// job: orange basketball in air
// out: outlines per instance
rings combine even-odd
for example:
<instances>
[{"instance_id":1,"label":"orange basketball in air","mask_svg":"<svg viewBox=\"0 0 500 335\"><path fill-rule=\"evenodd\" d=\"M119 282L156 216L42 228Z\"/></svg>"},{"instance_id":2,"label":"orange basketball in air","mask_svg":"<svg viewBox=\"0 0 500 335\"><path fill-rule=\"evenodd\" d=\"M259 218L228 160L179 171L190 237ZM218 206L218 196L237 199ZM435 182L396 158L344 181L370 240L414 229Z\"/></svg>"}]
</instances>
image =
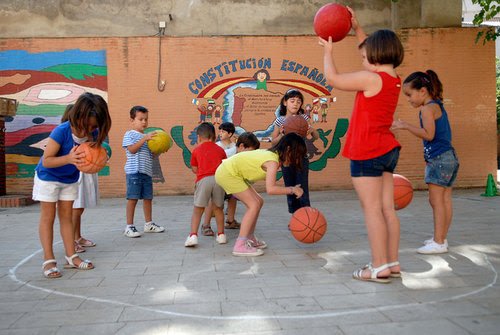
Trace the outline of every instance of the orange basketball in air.
<instances>
[{"instance_id":1,"label":"orange basketball in air","mask_svg":"<svg viewBox=\"0 0 500 335\"><path fill-rule=\"evenodd\" d=\"M327 228L327 223L323 214L317 209L310 207L302 207L294 212L290 220L289 228L294 238L298 241L304 243L314 243L320 240L326 232Z\"/></svg>"},{"instance_id":2,"label":"orange basketball in air","mask_svg":"<svg viewBox=\"0 0 500 335\"><path fill-rule=\"evenodd\" d=\"M393 174L394 188L394 204L396 211L407 207L412 200L413 196L413 188L410 181L402 175L397 174Z\"/></svg>"},{"instance_id":3,"label":"orange basketball in air","mask_svg":"<svg viewBox=\"0 0 500 335\"><path fill-rule=\"evenodd\" d=\"M80 144L76 149L77 154L81 152L85 153L84 162L76 166L82 172L91 174L96 173L102 169L106 164L108 159L107 152L105 148L94 143L88 142Z\"/></svg>"}]
</instances>

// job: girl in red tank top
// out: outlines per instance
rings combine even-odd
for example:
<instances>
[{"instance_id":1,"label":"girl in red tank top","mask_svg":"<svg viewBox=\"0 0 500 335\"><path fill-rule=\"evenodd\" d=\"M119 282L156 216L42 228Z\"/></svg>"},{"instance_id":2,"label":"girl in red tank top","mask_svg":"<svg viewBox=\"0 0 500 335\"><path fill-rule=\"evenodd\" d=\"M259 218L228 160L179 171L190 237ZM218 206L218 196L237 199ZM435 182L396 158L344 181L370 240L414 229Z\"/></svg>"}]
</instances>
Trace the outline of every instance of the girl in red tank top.
<instances>
[{"instance_id":1,"label":"girl in red tank top","mask_svg":"<svg viewBox=\"0 0 500 335\"><path fill-rule=\"evenodd\" d=\"M357 92L344 148L343 155L351 160L351 170L352 182L362 206L372 254L370 263L353 272L353 278L360 280L389 283L392 277L400 277L400 268L398 260L400 228L399 221L394 208L393 191L393 174L399 155L400 146L390 129L401 88L401 80L394 69L402 63L404 53L403 46L395 33L389 30L380 30L367 37L357 21L354 11L348 7L352 15L351 21L353 29L360 44L359 49L361 53L363 70L349 73L338 73L334 60L332 40L319 39L319 44L324 47L324 70L328 85L340 90Z\"/></svg>"}]
</instances>

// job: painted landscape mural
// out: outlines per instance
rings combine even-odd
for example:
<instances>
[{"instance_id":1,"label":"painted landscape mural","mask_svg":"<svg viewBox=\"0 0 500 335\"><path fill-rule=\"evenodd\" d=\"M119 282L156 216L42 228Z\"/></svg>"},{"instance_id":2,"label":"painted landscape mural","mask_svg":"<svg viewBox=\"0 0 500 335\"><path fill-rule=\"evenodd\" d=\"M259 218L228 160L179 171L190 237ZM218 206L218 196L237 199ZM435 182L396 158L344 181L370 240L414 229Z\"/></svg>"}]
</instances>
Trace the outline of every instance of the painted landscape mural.
<instances>
[{"instance_id":1,"label":"painted landscape mural","mask_svg":"<svg viewBox=\"0 0 500 335\"><path fill-rule=\"evenodd\" d=\"M67 105L75 102L79 95L86 91L101 95L107 101L107 75L106 54L105 50L93 51L84 51L77 49L58 52L50 52L32 53L21 50L12 50L0 52L0 96L17 100L19 104L16 117L5 117L6 136L5 137L7 178L28 178L33 176L35 167L43 153L43 149L50 133L60 122L61 117ZM100 172L101 175L109 175L109 166Z\"/></svg>"}]
</instances>

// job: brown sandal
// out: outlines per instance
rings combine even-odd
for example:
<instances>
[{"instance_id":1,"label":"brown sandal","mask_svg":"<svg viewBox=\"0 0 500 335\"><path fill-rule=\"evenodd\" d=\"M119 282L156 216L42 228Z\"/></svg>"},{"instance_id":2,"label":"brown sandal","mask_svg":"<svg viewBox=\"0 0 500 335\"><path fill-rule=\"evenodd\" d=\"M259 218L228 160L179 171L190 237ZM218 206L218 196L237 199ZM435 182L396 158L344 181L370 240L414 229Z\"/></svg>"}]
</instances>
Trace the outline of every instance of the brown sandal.
<instances>
[{"instance_id":1,"label":"brown sandal","mask_svg":"<svg viewBox=\"0 0 500 335\"><path fill-rule=\"evenodd\" d=\"M226 221L225 228L228 229L240 229L240 223L239 223L235 220L231 221Z\"/></svg>"},{"instance_id":2,"label":"brown sandal","mask_svg":"<svg viewBox=\"0 0 500 335\"><path fill-rule=\"evenodd\" d=\"M202 234L205 236L214 236L214 232L211 227L212 226L206 225L208 226L202 225Z\"/></svg>"}]
</instances>

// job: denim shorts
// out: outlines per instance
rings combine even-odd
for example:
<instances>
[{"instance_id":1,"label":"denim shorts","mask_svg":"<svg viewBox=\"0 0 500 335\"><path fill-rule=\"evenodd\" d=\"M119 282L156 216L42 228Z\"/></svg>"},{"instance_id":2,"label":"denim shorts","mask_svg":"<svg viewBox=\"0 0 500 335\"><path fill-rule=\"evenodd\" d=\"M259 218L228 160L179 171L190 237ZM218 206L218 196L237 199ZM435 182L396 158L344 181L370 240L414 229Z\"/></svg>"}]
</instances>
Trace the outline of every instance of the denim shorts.
<instances>
[{"instance_id":1,"label":"denim shorts","mask_svg":"<svg viewBox=\"0 0 500 335\"><path fill-rule=\"evenodd\" d=\"M352 160L350 165L351 169L351 177L377 177L382 176L383 172L388 172L393 173L395 169L398 162L400 149L398 146L387 153L381 156L372 159L364 160Z\"/></svg>"},{"instance_id":2,"label":"denim shorts","mask_svg":"<svg viewBox=\"0 0 500 335\"><path fill-rule=\"evenodd\" d=\"M153 190L152 177L145 174L139 173L133 174L126 174L127 191L126 198L129 199L149 199L147 200L153 199Z\"/></svg>"},{"instance_id":3,"label":"denim shorts","mask_svg":"<svg viewBox=\"0 0 500 335\"><path fill-rule=\"evenodd\" d=\"M426 162L425 175L425 182L428 184L434 184L439 185L445 187L451 187L456 179L459 166L459 162L455 150L451 149L431 159Z\"/></svg>"}]
</instances>

